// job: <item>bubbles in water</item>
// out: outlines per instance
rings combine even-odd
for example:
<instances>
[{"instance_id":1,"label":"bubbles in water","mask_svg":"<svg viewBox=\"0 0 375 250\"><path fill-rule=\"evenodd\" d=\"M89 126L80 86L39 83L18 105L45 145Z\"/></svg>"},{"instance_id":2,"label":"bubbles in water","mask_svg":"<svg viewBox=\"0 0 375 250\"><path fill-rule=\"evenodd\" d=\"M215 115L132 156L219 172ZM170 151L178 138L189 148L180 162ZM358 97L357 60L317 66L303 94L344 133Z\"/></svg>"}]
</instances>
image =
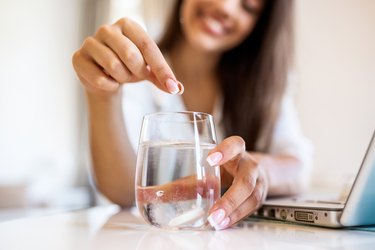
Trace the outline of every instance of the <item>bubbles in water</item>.
<instances>
[{"instance_id":1,"label":"bubbles in water","mask_svg":"<svg viewBox=\"0 0 375 250\"><path fill-rule=\"evenodd\" d=\"M207 164L199 164L206 159L207 153L216 145L210 144L201 144L198 152L195 144L187 143L169 143L165 144L142 144L140 147L137 165L137 205L142 215L147 222L158 227L168 229L204 229L209 225L207 221L207 214L209 209L220 195L220 176L219 167L212 167Z\"/></svg>"}]
</instances>

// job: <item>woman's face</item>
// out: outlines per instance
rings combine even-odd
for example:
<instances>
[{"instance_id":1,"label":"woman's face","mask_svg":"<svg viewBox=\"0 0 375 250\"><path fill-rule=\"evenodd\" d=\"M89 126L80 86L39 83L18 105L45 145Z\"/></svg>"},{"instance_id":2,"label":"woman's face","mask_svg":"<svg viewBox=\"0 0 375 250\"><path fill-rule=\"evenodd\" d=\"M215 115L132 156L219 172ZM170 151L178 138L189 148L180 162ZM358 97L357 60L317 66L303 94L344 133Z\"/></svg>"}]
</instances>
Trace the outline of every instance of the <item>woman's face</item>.
<instances>
[{"instance_id":1,"label":"woman's face","mask_svg":"<svg viewBox=\"0 0 375 250\"><path fill-rule=\"evenodd\" d=\"M249 35L253 28L262 9L264 0L184 0L180 11L181 22L182 28L186 41L195 48L209 52L221 53L230 49L238 45Z\"/></svg>"}]
</instances>

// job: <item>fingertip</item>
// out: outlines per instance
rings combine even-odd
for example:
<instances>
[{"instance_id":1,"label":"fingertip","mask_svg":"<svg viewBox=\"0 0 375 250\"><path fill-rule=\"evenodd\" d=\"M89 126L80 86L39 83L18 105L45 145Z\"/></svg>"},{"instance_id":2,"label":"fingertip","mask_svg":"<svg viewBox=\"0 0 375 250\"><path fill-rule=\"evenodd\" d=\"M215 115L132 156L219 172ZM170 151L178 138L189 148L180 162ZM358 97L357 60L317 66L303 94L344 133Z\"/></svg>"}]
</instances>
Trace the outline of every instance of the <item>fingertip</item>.
<instances>
[{"instance_id":1,"label":"fingertip","mask_svg":"<svg viewBox=\"0 0 375 250\"><path fill-rule=\"evenodd\" d=\"M215 228L216 231L224 229L229 226L230 220L230 219L226 214L225 210L221 208L219 208L211 213L207 218L208 221L213 228Z\"/></svg>"},{"instance_id":2,"label":"fingertip","mask_svg":"<svg viewBox=\"0 0 375 250\"><path fill-rule=\"evenodd\" d=\"M221 152L217 151L209 155L208 156L206 159L210 166L217 166L219 162L223 159L223 154Z\"/></svg>"},{"instance_id":3,"label":"fingertip","mask_svg":"<svg viewBox=\"0 0 375 250\"><path fill-rule=\"evenodd\" d=\"M168 79L167 80L165 84L168 91L172 94L176 94L180 92L179 84L174 80L170 78Z\"/></svg>"},{"instance_id":4,"label":"fingertip","mask_svg":"<svg viewBox=\"0 0 375 250\"><path fill-rule=\"evenodd\" d=\"M182 83L173 79L174 78L168 78L165 82L161 81L159 81L155 74L152 71L148 65L147 68L151 72L149 73L147 78L146 79L153 83L160 89L166 92L174 95L177 94L182 95L184 91L184 87Z\"/></svg>"}]
</instances>

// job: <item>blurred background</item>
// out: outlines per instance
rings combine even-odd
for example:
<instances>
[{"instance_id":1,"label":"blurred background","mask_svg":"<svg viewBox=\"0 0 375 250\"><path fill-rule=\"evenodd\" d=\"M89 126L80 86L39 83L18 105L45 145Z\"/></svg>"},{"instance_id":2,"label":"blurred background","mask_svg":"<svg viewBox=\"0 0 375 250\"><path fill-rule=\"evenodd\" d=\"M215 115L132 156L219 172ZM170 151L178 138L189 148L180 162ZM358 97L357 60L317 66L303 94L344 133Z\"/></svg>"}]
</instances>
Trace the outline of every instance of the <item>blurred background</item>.
<instances>
[{"instance_id":1,"label":"blurred background","mask_svg":"<svg viewBox=\"0 0 375 250\"><path fill-rule=\"evenodd\" d=\"M32 216L70 209L76 209L106 202L94 189L90 177L90 164L87 147L85 103L82 90L71 65L71 56L80 46L85 37L94 33L98 26L105 23L112 23L121 17L128 16L140 22L156 40L159 36L169 6L174 0L32 0L0 0L0 221L26 216ZM312 186L337 192L351 184L360 165L371 136L375 128L375 22L375 0L318 0L312 1L296 0L295 12L296 40L294 91L296 104L304 133L313 143L315 152ZM144 8L142 2L148 4Z\"/></svg>"}]
</instances>

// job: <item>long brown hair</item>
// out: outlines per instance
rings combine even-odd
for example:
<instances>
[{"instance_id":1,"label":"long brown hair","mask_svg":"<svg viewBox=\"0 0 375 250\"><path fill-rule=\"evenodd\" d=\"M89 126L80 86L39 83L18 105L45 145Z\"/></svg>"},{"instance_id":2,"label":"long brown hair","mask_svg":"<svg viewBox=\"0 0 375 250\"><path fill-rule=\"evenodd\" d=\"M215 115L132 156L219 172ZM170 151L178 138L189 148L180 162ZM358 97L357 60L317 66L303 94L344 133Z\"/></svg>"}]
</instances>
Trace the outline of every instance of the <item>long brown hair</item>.
<instances>
[{"instance_id":1,"label":"long brown hair","mask_svg":"<svg viewBox=\"0 0 375 250\"><path fill-rule=\"evenodd\" d=\"M266 152L270 147L274 126L280 111L281 102L287 83L287 77L293 45L292 40L292 18L293 0L266 0L264 7L251 34L238 46L224 53L221 58L217 68L217 73L224 99L223 118L226 136L239 135L246 141L246 150L254 150ZM178 0L176 4L164 34L159 43L161 50L167 51L173 46L177 38L183 36L179 20L179 16L182 0Z\"/></svg>"}]
</instances>

